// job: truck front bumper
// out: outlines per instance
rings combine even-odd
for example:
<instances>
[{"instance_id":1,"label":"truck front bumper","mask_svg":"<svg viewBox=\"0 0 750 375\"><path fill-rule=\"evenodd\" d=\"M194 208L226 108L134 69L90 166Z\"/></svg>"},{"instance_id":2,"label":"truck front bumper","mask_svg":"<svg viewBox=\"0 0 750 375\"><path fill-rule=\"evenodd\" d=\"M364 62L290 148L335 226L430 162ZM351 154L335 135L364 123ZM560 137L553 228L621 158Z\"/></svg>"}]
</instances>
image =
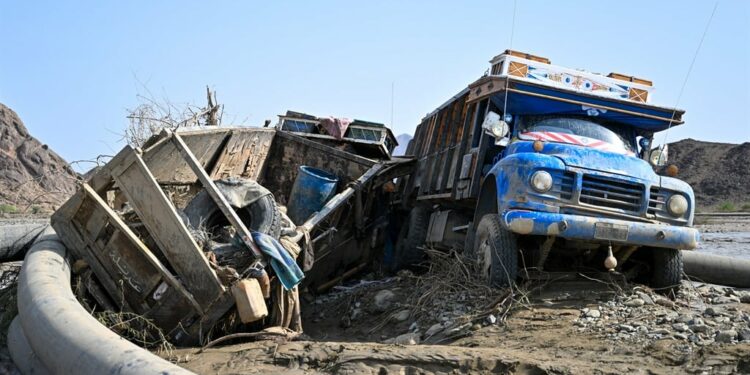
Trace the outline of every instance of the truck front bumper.
<instances>
[{"instance_id":1,"label":"truck front bumper","mask_svg":"<svg viewBox=\"0 0 750 375\"><path fill-rule=\"evenodd\" d=\"M532 235L555 236L563 238L598 242L679 249L695 249L699 241L699 232L694 228L636 222L621 220L553 213L517 210L510 210L501 215L501 220L504 227L512 232L523 235Z\"/></svg>"}]
</instances>

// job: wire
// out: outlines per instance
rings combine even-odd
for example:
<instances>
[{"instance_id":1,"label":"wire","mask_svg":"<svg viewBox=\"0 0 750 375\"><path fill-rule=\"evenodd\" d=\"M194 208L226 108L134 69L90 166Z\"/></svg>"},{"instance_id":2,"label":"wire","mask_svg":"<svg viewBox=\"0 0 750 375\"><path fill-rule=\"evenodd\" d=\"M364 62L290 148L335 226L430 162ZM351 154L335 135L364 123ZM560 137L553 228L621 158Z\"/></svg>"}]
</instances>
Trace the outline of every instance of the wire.
<instances>
[{"instance_id":1,"label":"wire","mask_svg":"<svg viewBox=\"0 0 750 375\"><path fill-rule=\"evenodd\" d=\"M511 31L510 38L509 49L512 49L514 36L515 22L516 18L517 0L514 0L514 4L513 11ZM503 109L503 121L506 115L508 95L509 81L509 77L510 76L506 75L505 86L504 102Z\"/></svg>"},{"instance_id":2,"label":"wire","mask_svg":"<svg viewBox=\"0 0 750 375\"><path fill-rule=\"evenodd\" d=\"M680 101L689 78L701 48L710 25L717 9L718 5L718 1L716 1L711 14L706 25L689 67L681 88L679 92L678 97L671 116L668 127L665 131L664 140L661 147L662 149L667 143L667 138L675 117ZM659 152L659 162L660 162L664 152Z\"/></svg>"}]
</instances>

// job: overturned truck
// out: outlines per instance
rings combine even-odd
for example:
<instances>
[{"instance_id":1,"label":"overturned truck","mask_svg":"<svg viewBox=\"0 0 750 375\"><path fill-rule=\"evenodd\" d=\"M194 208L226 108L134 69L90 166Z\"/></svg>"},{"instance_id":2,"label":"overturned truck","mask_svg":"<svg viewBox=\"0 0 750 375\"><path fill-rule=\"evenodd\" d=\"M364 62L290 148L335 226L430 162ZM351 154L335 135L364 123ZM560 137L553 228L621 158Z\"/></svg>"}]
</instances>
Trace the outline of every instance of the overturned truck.
<instances>
[{"instance_id":1,"label":"overturned truck","mask_svg":"<svg viewBox=\"0 0 750 375\"><path fill-rule=\"evenodd\" d=\"M303 287L315 293L366 267L382 245L387 223L387 205L379 204L393 192L392 180L408 171L410 161L389 156L396 142L389 130L381 129L389 143L377 149L386 151L368 158L327 145L303 134L277 128L216 128L173 132L165 131L147 141L142 148L127 147L89 177L78 190L52 217L52 225L72 255L73 272L80 278L76 292L80 300L89 300L101 310L133 312L152 321L174 343L185 345L202 344L221 333L262 329L277 325L300 333L298 288ZM320 127L309 130L322 133Z\"/></svg>"}]
</instances>

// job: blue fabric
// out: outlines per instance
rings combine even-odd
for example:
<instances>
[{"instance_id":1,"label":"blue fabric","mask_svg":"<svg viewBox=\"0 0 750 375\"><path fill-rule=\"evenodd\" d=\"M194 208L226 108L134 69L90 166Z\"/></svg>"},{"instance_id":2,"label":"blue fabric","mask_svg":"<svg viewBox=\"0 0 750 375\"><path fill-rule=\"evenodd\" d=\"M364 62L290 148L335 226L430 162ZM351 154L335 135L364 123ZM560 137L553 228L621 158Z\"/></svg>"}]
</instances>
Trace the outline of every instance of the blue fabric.
<instances>
[{"instance_id":1,"label":"blue fabric","mask_svg":"<svg viewBox=\"0 0 750 375\"><path fill-rule=\"evenodd\" d=\"M295 260L281 244L273 237L263 233L257 232L252 232L253 239L260 250L270 258L270 262L275 273L286 290L290 290L299 284L304 277L304 273L297 264Z\"/></svg>"}]
</instances>

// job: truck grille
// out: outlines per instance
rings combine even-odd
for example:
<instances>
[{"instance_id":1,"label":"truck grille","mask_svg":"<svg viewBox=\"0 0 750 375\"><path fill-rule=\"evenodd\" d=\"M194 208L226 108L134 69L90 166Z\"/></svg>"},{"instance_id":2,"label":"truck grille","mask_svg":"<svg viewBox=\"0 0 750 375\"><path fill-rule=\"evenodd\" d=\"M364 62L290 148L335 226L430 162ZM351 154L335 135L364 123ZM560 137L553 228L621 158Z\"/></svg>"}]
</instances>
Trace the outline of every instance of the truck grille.
<instances>
[{"instance_id":1,"label":"truck grille","mask_svg":"<svg viewBox=\"0 0 750 375\"><path fill-rule=\"evenodd\" d=\"M610 179L592 175L584 174L582 180L581 194L579 200L580 203L588 204L603 208L615 209L625 211L625 212L639 214L644 194L644 186L640 184L617 180Z\"/></svg>"},{"instance_id":2,"label":"truck grille","mask_svg":"<svg viewBox=\"0 0 750 375\"><path fill-rule=\"evenodd\" d=\"M568 200L572 199L575 183L575 173L567 171L550 171L553 179L553 184L552 193L558 196L563 200Z\"/></svg>"}]
</instances>

